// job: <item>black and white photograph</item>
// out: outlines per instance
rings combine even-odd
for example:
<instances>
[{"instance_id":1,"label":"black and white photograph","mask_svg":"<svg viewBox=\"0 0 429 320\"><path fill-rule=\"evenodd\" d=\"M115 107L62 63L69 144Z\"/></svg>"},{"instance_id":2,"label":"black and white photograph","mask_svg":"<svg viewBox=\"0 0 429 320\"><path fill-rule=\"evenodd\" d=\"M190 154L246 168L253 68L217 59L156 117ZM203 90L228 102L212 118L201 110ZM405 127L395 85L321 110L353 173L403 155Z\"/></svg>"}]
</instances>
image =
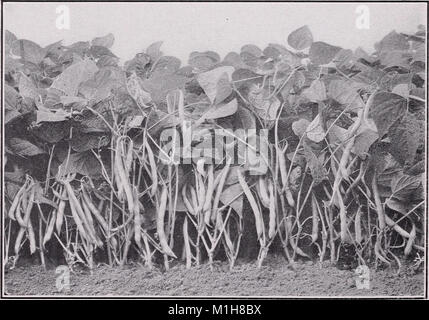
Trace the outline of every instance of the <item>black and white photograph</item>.
<instances>
[{"instance_id":1,"label":"black and white photograph","mask_svg":"<svg viewBox=\"0 0 429 320\"><path fill-rule=\"evenodd\" d=\"M24 2L2 1L2 112L2 140L1 299L150 298L158 299L243 298L428 299L427 286L427 38L427 2ZM209 309L185 308L178 302L163 313L181 315L261 314L258 305L214 306Z\"/></svg>"}]
</instances>

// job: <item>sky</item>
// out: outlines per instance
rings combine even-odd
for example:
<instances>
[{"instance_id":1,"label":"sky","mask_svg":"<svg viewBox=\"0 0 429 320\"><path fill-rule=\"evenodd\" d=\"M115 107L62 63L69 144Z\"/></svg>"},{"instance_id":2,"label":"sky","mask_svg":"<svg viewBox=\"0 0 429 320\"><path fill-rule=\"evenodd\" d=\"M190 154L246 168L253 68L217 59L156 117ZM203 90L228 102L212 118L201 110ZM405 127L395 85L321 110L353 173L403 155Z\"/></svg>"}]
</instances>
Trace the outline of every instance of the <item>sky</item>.
<instances>
[{"instance_id":1,"label":"sky","mask_svg":"<svg viewBox=\"0 0 429 320\"><path fill-rule=\"evenodd\" d=\"M66 3L69 9L70 29L57 29L56 24L57 17L56 8L65 3L3 3L4 28L14 33L18 38L31 40L44 46L62 39L65 45L78 41L84 41L111 33L115 35L115 43L111 50L124 61L133 58L136 53L141 52L150 44L157 41L164 41L162 48L163 54L175 56L186 62L190 52L212 50L218 52L222 57L230 51L239 51L242 46L249 43L258 45L262 49L270 43L286 44L288 33L304 25L308 25L315 41L322 41L349 49L354 49L360 46L371 53L375 42L380 40L393 29L399 32L415 32L419 24L427 24L427 11L425 3L265 3L172 3L75 3ZM356 12L357 7L365 4L369 10L369 29L358 29L355 23L362 12Z\"/></svg>"}]
</instances>

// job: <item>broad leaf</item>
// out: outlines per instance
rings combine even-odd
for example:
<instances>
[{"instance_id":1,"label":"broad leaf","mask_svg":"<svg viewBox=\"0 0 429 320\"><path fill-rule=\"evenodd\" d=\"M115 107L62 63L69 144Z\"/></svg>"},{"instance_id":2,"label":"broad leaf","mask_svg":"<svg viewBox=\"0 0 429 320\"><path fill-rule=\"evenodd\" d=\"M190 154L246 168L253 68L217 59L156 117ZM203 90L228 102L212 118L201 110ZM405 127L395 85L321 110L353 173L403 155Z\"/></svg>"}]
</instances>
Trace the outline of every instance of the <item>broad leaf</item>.
<instances>
[{"instance_id":1,"label":"broad leaf","mask_svg":"<svg viewBox=\"0 0 429 320\"><path fill-rule=\"evenodd\" d=\"M372 130L368 129L366 129L358 134L355 138L354 143L354 145L351 151L363 159L365 159L371 146L379 137L378 133Z\"/></svg>"},{"instance_id":2,"label":"broad leaf","mask_svg":"<svg viewBox=\"0 0 429 320\"><path fill-rule=\"evenodd\" d=\"M38 64L42 61L46 54L45 50L35 43L29 40L17 40L12 43L11 51L14 55L19 56L25 61L30 62L34 64Z\"/></svg>"},{"instance_id":3,"label":"broad leaf","mask_svg":"<svg viewBox=\"0 0 429 320\"><path fill-rule=\"evenodd\" d=\"M259 75L252 71L247 69L238 69L233 72L232 77L232 78L235 88L239 89L251 86L252 85L257 85L261 84L263 80L263 76Z\"/></svg>"},{"instance_id":4,"label":"broad leaf","mask_svg":"<svg viewBox=\"0 0 429 320\"><path fill-rule=\"evenodd\" d=\"M392 90L392 93L394 93L408 99L410 91L409 86L409 85L405 83L404 83L396 85Z\"/></svg>"},{"instance_id":5,"label":"broad leaf","mask_svg":"<svg viewBox=\"0 0 429 320\"><path fill-rule=\"evenodd\" d=\"M212 119L216 119L221 118L232 115L233 114L237 111L237 101L238 100L234 99L228 103L224 103L220 104L210 107L208 111L204 114L200 120Z\"/></svg>"},{"instance_id":6,"label":"broad leaf","mask_svg":"<svg viewBox=\"0 0 429 320\"><path fill-rule=\"evenodd\" d=\"M420 176L410 176L405 174L401 174L393 177L391 183L392 197L400 199L406 199L420 186L421 180Z\"/></svg>"},{"instance_id":7,"label":"broad leaf","mask_svg":"<svg viewBox=\"0 0 429 320\"><path fill-rule=\"evenodd\" d=\"M348 69L352 67L354 63L355 58L352 50L341 49L336 55L333 60L333 62L336 66L337 68L344 69Z\"/></svg>"},{"instance_id":8,"label":"broad leaf","mask_svg":"<svg viewBox=\"0 0 429 320\"><path fill-rule=\"evenodd\" d=\"M383 137L388 131L393 124L406 113L406 109L407 103L406 99L396 94L387 92L379 92L374 95L372 102L369 107L369 117L373 119L377 127L380 137Z\"/></svg>"},{"instance_id":9,"label":"broad leaf","mask_svg":"<svg viewBox=\"0 0 429 320\"><path fill-rule=\"evenodd\" d=\"M153 43L147 47L146 52L146 54L150 56L152 61L156 61L157 60L161 57L163 53L160 50L161 45L162 47L163 41L159 41L154 43Z\"/></svg>"},{"instance_id":10,"label":"broad leaf","mask_svg":"<svg viewBox=\"0 0 429 320\"><path fill-rule=\"evenodd\" d=\"M87 99L81 97L71 96L62 96L60 97L60 101L64 106L75 105L84 105L88 102Z\"/></svg>"},{"instance_id":11,"label":"broad leaf","mask_svg":"<svg viewBox=\"0 0 429 320\"><path fill-rule=\"evenodd\" d=\"M69 174L77 173L83 175L93 177L100 177L101 173L101 165L97 159L91 151L86 151L88 152L76 153L71 154L69 158L66 157L61 165L59 166L57 176L60 178Z\"/></svg>"},{"instance_id":12,"label":"broad leaf","mask_svg":"<svg viewBox=\"0 0 429 320\"><path fill-rule=\"evenodd\" d=\"M306 132L307 131L307 127L310 125L310 121L307 120L302 118L292 123L292 129L295 134L296 135L301 138Z\"/></svg>"},{"instance_id":13,"label":"broad leaf","mask_svg":"<svg viewBox=\"0 0 429 320\"><path fill-rule=\"evenodd\" d=\"M248 95L248 100L254 108L255 113L262 119L268 121L273 121L276 119L278 110L280 108L281 104L280 100L276 96L272 96L268 91L264 89L260 89L258 85L251 85Z\"/></svg>"},{"instance_id":14,"label":"broad leaf","mask_svg":"<svg viewBox=\"0 0 429 320\"><path fill-rule=\"evenodd\" d=\"M113 127L114 123L112 112L110 109L109 101L102 101L91 107L95 112L86 109L81 112L79 119L75 119L78 123L74 125L82 132L87 133L93 133L97 132L102 133L109 132L111 127ZM115 111L122 115L132 115L138 111L138 108L128 104L129 100L133 100L128 95L128 98L121 101L121 109L115 109ZM120 97L119 93L116 97Z\"/></svg>"},{"instance_id":15,"label":"broad leaf","mask_svg":"<svg viewBox=\"0 0 429 320\"><path fill-rule=\"evenodd\" d=\"M110 135L105 133L94 132L88 133L84 133L76 130L73 134L71 141L71 146L74 151L78 152L82 152L87 151L93 149L98 149L108 145L110 142Z\"/></svg>"},{"instance_id":16,"label":"broad leaf","mask_svg":"<svg viewBox=\"0 0 429 320\"><path fill-rule=\"evenodd\" d=\"M52 144L58 142L62 140L70 135L70 122L64 121L59 121L57 122L42 122L35 126L31 127L31 133L35 136L42 140Z\"/></svg>"},{"instance_id":17,"label":"broad leaf","mask_svg":"<svg viewBox=\"0 0 429 320\"><path fill-rule=\"evenodd\" d=\"M91 55L96 59L98 59L104 56L107 56L116 57L109 49L103 46L93 45L90 47L89 54Z\"/></svg>"},{"instance_id":18,"label":"broad leaf","mask_svg":"<svg viewBox=\"0 0 429 320\"><path fill-rule=\"evenodd\" d=\"M91 43L94 46L100 46L108 48L111 48L114 42L114 35L111 33L110 33L105 36L101 37L97 37L92 40Z\"/></svg>"},{"instance_id":19,"label":"broad leaf","mask_svg":"<svg viewBox=\"0 0 429 320\"><path fill-rule=\"evenodd\" d=\"M406 202L397 200L397 199L392 198L388 198L385 203L389 208L395 211L399 212L404 215L406 214L412 209L410 205Z\"/></svg>"},{"instance_id":20,"label":"broad leaf","mask_svg":"<svg viewBox=\"0 0 429 320\"><path fill-rule=\"evenodd\" d=\"M128 92L133 98L136 102L141 108L146 108L148 103L150 103L152 99L149 93L143 90L143 82L140 77L139 77L134 73L132 73L130 77L128 79L126 84Z\"/></svg>"},{"instance_id":21,"label":"broad leaf","mask_svg":"<svg viewBox=\"0 0 429 320\"><path fill-rule=\"evenodd\" d=\"M116 67L103 67L94 74L92 78L80 84L79 89L79 93L83 95L84 97L93 101L96 103L107 98L112 92L112 90L118 89L118 90L126 88L126 79L125 74L120 68Z\"/></svg>"},{"instance_id":22,"label":"broad leaf","mask_svg":"<svg viewBox=\"0 0 429 320\"><path fill-rule=\"evenodd\" d=\"M257 58L261 57L263 54L262 50L257 46L253 44L248 44L241 47L241 54L244 53L246 53L253 56Z\"/></svg>"},{"instance_id":23,"label":"broad leaf","mask_svg":"<svg viewBox=\"0 0 429 320\"><path fill-rule=\"evenodd\" d=\"M395 31L392 31L387 35L379 42L377 42L374 46L376 50L381 52L385 51L400 50L406 50L409 48L409 44L405 36L401 34L399 34Z\"/></svg>"},{"instance_id":24,"label":"broad leaf","mask_svg":"<svg viewBox=\"0 0 429 320\"><path fill-rule=\"evenodd\" d=\"M307 25L304 26L290 33L287 40L289 45L293 48L297 50L302 50L307 48L310 47L313 41L313 37L311 32Z\"/></svg>"},{"instance_id":25,"label":"broad leaf","mask_svg":"<svg viewBox=\"0 0 429 320\"><path fill-rule=\"evenodd\" d=\"M242 217L243 205L243 190L240 184L236 183L230 186L229 185L226 189L225 188L221 194L220 200L224 205L228 205L233 208L236 213L241 217Z\"/></svg>"},{"instance_id":26,"label":"broad leaf","mask_svg":"<svg viewBox=\"0 0 429 320\"><path fill-rule=\"evenodd\" d=\"M388 136L391 138L390 151L395 158L401 165L410 166L414 164L414 160L418 149L424 145L424 120L419 120L412 114L408 114L393 124L388 131Z\"/></svg>"},{"instance_id":27,"label":"broad leaf","mask_svg":"<svg viewBox=\"0 0 429 320\"><path fill-rule=\"evenodd\" d=\"M152 69L152 76L163 75L169 75L175 73L180 68L181 62L179 59L171 56L163 56L158 59L155 62L151 69Z\"/></svg>"},{"instance_id":28,"label":"broad leaf","mask_svg":"<svg viewBox=\"0 0 429 320\"><path fill-rule=\"evenodd\" d=\"M132 60L125 62L124 69L128 72L136 72L136 74L140 77L145 78L147 70L146 69L147 65L149 64L151 60L150 56L144 53L138 53Z\"/></svg>"},{"instance_id":29,"label":"broad leaf","mask_svg":"<svg viewBox=\"0 0 429 320\"><path fill-rule=\"evenodd\" d=\"M402 51L403 50L396 50L392 51L387 51L383 52L380 56L380 63L386 67L401 67L406 69L410 69L410 64L412 57L410 53Z\"/></svg>"},{"instance_id":30,"label":"broad leaf","mask_svg":"<svg viewBox=\"0 0 429 320\"><path fill-rule=\"evenodd\" d=\"M4 36L5 42L5 54L9 54L9 52L12 46L13 42L17 40L17 38L13 33L8 30L5 30Z\"/></svg>"},{"instance_id":31,"label":"broad leaf","mask_svg":"<svg viewBox=\"0 0 429 320\"><path fill-rule=\"evenodd\" d=\"M22 115L21 114L17 109L18 99L19 96L17 91L12 87L7 84L5 84L4 89L4 94L5 116L5 120L4 118L5 124L6 124L15 119Z\"/></svg>"},{"instance_id":32,"label":"broad leaf","mask_svg":"<svg viewBox=\"0 0 429 320\"><path fill-rule=\"evenodd\" d=\"M165 103L167 94L171 91L177 89L184 89L185 85L189 80L187 77L180 76L178 75L173 74L169 75L157 75L143 81L143 89L150 94L151 98L156 104L161 102Z\"/></svg>"},{"instance_id":33,"label":"broad leaf","mask_svg":"<svg viewBox=\"0 0 429 320\"><path fill-rule=\"evenodd\" d=\"M336 55L341 49L340 47L330 45L324 42L313 42L310 48L309 55L310 60L313 64L318 65L327 64L333 60Z\"/></svg>"},{"instance_id":34,"label":"broad leaf","mask_svg":"<svg viewBox=\"0 0 429 320\"><path fill-rule=\"evenodd\" d=\"M378 184L390 188L392 179L396 176L403 174L403 170L399 163L398 163L390 153L388 153L381 148L380 150L376 149L370 158L370 160L375 168L378 176Z\"/></svg>"},{"instance_id":35,"label":"broad leaf","mask_svg":"<svg viewBox=\"0 0 429 320\"><path fill-rule=\"evenodd\" d=\"M324 82L318 79L312 82L309 88L305 89L302 94L308 99L313 102L319 102L325 100L326 100L326 88Z\"/></svg>"},{"instance_id":36,"label":"broad leaf","mask_svg":"<svg viewBox=\"0 0 429 320\"><path fill-rule=\"evenodd\" d=\"M42 122L59 122L66 121L70 119L70 114L66 112L62 109L60 109L56 111L51 111L50 109L42 108L36 111L36 124L38 124Z\"/></svg>"},{"instance_id":37,"label":"broad leaf","mask_svg":"<svg viewBox=\"0 0 429 320\"><path fill-rule=\"evenodd\" d=\"M306 129L306 134L309 139L317 143L318 143L324 140L325 136L326 135L321 123L320 117L319 113L308 126Z\"/></svg>"},{"instance_id":38,"label":"broad leaf","mask_svg":"<svg viewBox=\"0 0 429 320\"><path fill-rule=\"evenodd\" d=\"M8 145L9 148L16 154L23 157L28 157L37 155L46 153L45 152L45 151L40 148L29 141L18 138L10 138Z\"/></svg>"},{"instance_id":39,"label":"broad leaf","mask_svg":"<svg viewBox=\"0 0 429 320\"><path fill-rule=\"evenodd\" d=\"M224 75L226 73L228 77L228 80L231 80L231 77L234 71L234 68L230 66L223 66L197 75L196 78L201 87L209 98L212 103L214 103L216 97L218 92L218 82Z\"/></svg>"},{"instance_id":40,"label":"broad leaf","mask_svg":"<svg viewBox=\"0 0 429 320\"><path fill-rule=\"evenodd\" d=\"M323 161L316 156L316 155L311 148L307 143L304 143L304 151L303 153L306 159L308 167L310 168L311 173L314 183L314 185L317 185L321 183L327 177L327 173L324 167L323 166Z\"/></svg>"},{"instance_id":41,"label":"broad leaf","mask_svg":"<svg viewBox=\"0 0 429 320\"><path fill-rule=\"evenodd\" d=\"M36 103L40 101L39 92L32 80L26 76L22 73L19 80L19 84L18 86L19 92L23 97L27 97L34 100Z\"/></svg>"},{"instance_id":42,"label":"broad leaf","mask_svg":"<svg viewBox=\"0 0 429 320\"><path fill-rule=\"evenodd\" d=\"M188 63L195 71L197 73L205 72L213 68L216 64L220 62L220 56L216 53L212 51L207 51L205 52L192 52L189 57Z\"/></svg>"},{"instance_id":43,"label":"broad leaf","mask_svg":"<svg viewBox=\"0 0 429 320\"><path fill-rule=\"evenodd\" d=\"M230 78L227 73L223 73L221 77L219 79L217 85L216 91L216 95L214 100L214 104L216 104L220 103L226 99L228 97L229 97L232 92L231 81L230 83Z\"/></svg>"},{"instance_id":44,"label":"broad leaf","mask_svg":"<svg viewBox=\"0 0 429 320\"><path fill-rule=\"evenodd\" d=\"M286 54L288 51L284 46L277 44L270 43L264 50L263 52L264 56L269 57L267 58L277 59L281 56L280 55Z\"/></svg>"},{"instance_id":45,"label":"broad leaf","mask_svg":"<svg viewBox=\"0 0 429 320\"><path fill-rule=\"evenodd\" d=\"M224 58L223 62L222 60L222 65L227 66L231 66L235 68L236 70L240 69L244 67L244 64L239 54L235 52L229 52Z\"/></svg>"},{"instance_id":46,"label":"broad leaf","mask_svg":"<svg viewBox=\"0 0 429 320\"><path fill-rule=\"evenodd\" d=\"M331 124L326 124L329 129L328 133L329 141L330 144L334 144L336 145L344 143L347 138L348 134L347 133L347 129L345 129L335 124L329 123Z\"/></svg>"},{"instance_id":47,"label":"broad leaf","mask_svg":"<svg viewBox=\"0 0 429 320\"><path fill-rule=\"evenodd\" d=\"M353 110L353 112L356 112L364 107L364 104L357 90L361 87L361 86L353 82L348 81L342 80L333 80L329 82L328 89L328 96L343 105L347 107L347 110Z\"/></svg>"},{"instance_id":48,"label":"broad leaf","mask_svg":"<svg viewBox=\"0 0 429 320\"><path fill-rule=\"evenodd\" d=\"M251 111L250 111L246 108L240 105L239 104L237 111L235 115L235 124L234 128L237 129L256 129L256 122L255 117Z\"/></svg>"},{"instance_id":49,"label":"broad leaf","mask_svg":"<svg viewBox=\"0 0 429 320\"><path fill-rule=\"evenodd\" d=\"M98 60L96 64L99 68L107 67L112 66L118 66L119 58L110 56L108 55L102 55Z\"/></svg>"},{"instance_id":50,"label":"broad leaf","mask_svg":"<svg viewBox=\"0 0 429 320\"><path fill-rule=\"evenodd\" d=\"M15 196L25 181L25 173L23 169L18 167L14 167L14 171L8 172L10 171L4 171L5 187L5 194L10 200L11 203L15 197Z\"/></svg>"},{"instance_id":51,"label":"broad leaf","mask_svg":"<svg viewBox=\"0 0 429 320\"><path fill-rule=\"evenodd\" d=\"M78 92L79 85L83 82L89 80L96 73L98 69L94 62L90 60L83 60L83 61L73 64L62 72L54 81L51 87L52 88L59 90L63 92L69 96L77 96Z\"/></svg>"}]
</instances>

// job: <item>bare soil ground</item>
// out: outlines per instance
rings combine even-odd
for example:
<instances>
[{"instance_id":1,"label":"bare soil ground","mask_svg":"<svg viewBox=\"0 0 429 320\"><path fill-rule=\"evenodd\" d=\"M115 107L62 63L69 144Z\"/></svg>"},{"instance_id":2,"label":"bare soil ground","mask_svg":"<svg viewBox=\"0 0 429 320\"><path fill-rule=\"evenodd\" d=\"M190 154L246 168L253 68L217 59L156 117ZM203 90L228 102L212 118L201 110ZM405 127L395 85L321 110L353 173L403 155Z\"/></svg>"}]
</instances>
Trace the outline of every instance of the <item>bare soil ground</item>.
<instances>
[{"instance_id":1,"label":"bare soil ground","mask_svg":"<svg viewBox=\"0 0 429 320\"><path fill-rule=\"evenodd\" d=\"M282 257L269 256L261 269L257 268L254 262L239 262L233 270L229 270L228 264L223 262L216 262L212 272L207 264L187 270L182 263L172 266L169 271L163 272L159 269L150 270L137 264L127 266L123 268L100 265L92 272L82 270L71 273L70 280L70 292L58 292L56 288L56 279L55 268L49 268L45 270L39 265L29 265L19 266L12 270L7 271L5 275L5 292L9 295L68 295L91 296L115 296L119 295L134 296L268 296L422 296L424 292L424 276L422 272L416 272L404 265L399 275L395 269L371 270L370 289L357 289L355 282L356 276L353 270L340 270L326 263L298 262L293 267L287 264Z\"/></svg>"}]
</instances>

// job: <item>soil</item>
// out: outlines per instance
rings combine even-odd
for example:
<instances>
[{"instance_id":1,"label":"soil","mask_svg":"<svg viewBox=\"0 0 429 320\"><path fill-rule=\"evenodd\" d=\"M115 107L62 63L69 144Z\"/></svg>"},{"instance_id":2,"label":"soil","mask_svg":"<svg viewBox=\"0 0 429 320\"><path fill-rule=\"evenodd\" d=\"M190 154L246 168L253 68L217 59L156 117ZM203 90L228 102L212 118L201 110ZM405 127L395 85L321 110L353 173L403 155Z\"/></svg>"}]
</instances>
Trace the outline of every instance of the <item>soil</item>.
<instances>
[{"instance_id":1,"label":"soil","mask_svg":"<svg viewBox=\"0 0 429 320\"><path fill-rule=\"evenodd\" d=\"M152 270L137 264L129 265L123 268L99 265L91 272L83 270L74 270L70 276L70 291L58 292L56 285L57 276L54 266L45 270L39 265L21 265L5 273L5 295L67 295L90 296L234 296L424 296L424 273L414 271L411 267L403 266L399 273L397 269L386 269L382 270L370 269L370 289L358 289L355 282L356 276L353 270L341 270L327 263L311 262L298 262L292 266L287 264L282 256L269 256L259 270L254 261L250 262L241 261L231 270L226 262L215 262L212 271L207 264L187 270L182 263L171 266L170 270L162 272L158 267Z\"/></svg>"}]
</instances>

